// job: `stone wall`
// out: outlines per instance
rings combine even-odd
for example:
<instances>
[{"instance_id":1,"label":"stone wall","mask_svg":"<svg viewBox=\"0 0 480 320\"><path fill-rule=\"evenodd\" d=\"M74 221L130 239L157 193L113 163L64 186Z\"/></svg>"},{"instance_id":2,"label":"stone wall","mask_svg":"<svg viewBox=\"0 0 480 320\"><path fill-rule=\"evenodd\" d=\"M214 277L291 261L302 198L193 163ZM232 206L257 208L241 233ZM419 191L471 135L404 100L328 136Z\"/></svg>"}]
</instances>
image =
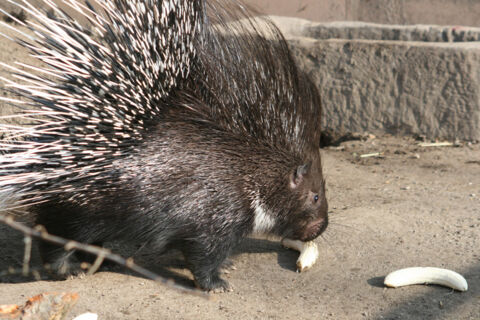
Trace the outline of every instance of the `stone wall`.
<instances>
[{"instance_id":1,"label":"stone wall","mask_svg":"<svg viewBox=\"0 0 480 320\"><path fill-rule=\"evenodd\" d=\"M313 78L321 92L324 111L324 127L335 131L360 132L424 135L430 138L441 138L480 141L480 41L453 42L454 37L445 40L442 34L452 34L452 29L423 26L406 27L352 23L321 24L293 18L273 18L285 34L299 63ZM472 40L477 40L478 28L463 28L463 39L468 41L467 35L474 35ZM385 40L382 35L392 35L394 40ZM432 41L417 41L423 39Z\"/></svg>"},{"instance_id":2,"label":"stone wall","mask_svg":"<svg viewBox=\"0 0 480 320\"><path fill-rule=\"evenodd\" d=\"M296 17L322 22L343 21L359 21L389 24L423 24L475 26L480 27L480 1L472 0L243 0L266 14L273 15Z\"/></svg>"}]
</instances>

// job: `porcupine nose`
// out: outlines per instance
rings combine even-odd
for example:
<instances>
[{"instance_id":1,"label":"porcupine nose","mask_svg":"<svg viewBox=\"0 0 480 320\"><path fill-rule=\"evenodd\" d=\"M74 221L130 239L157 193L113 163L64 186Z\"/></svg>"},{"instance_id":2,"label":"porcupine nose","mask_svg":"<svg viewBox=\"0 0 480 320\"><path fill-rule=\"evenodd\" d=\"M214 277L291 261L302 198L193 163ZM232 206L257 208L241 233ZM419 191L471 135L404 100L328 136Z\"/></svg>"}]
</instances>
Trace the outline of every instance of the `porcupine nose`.
<instances>
[{"instance_id":1,"label":"porcupine nose","mask_svg":"<svg viewBox=\"0 0 480 320\"><path fill-rule=\"evenodd\" d=\"M323 200L318 212L318 218L314 220L307 224L305 231L301 240L304 241L310 241L316 238L325 231L328 225L328 205L326 199Z\"/></svg>"},{"instance_id":2,"label":"porcupine nose","mask_svg":"<svg viewBox=\"0 0 480 320\"><path fill-rule=\"evenodd\" d=\"M308 224L306 228L303 236L300 241L310 241L315 239L316 238L325 231L328 225L328 216L325 216Z\"/></svg>"}]
</instances>

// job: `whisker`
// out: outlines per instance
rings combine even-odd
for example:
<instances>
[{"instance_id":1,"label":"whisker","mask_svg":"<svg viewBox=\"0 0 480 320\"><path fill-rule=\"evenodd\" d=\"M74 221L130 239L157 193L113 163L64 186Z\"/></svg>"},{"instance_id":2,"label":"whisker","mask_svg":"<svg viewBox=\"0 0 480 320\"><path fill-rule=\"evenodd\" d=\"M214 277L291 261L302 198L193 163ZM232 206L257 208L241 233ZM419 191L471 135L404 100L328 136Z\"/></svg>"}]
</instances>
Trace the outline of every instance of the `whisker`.
<instances>
[{"instance_id":1,"label":"whisker","mask_svg":"<svg viewBox=\"0 0 480 320\"><path fill-rule=\"evenodd\" d=\"M333 255L334 261L339 262L343 261L342 260L340 256L339 257L338 252L335 248L330 242L327 238L328 234L324 233L322 234L321 234L319 238L327 245L325 248L326 251L330 251ZM345 272L345 270L343 266L343 263L339 263L342 272Z\"/></svg>"},{"instance_id":2,"label":"whisker","mask_svg":"<svg viewBox=\"0 0 480 320\"><path fill-rule=\"evenodd\" d=\"M332 225L335 226L339 226L344 228L348 228L352 230L359 231L359 229L354 226L346 224L335 222L337 221L329 221L329 225L332 226Z\"/></svg>"}]
</instances>

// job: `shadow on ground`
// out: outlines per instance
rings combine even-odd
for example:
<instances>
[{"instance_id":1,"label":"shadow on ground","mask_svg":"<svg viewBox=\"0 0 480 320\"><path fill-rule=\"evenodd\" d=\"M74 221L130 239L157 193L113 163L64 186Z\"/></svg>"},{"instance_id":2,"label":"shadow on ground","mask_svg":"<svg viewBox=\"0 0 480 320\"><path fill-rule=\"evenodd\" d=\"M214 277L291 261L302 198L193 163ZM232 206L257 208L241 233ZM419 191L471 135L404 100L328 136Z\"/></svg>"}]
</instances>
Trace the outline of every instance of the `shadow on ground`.
<instances>
[{"instance_id":1,"label":"shadow on ground","mask_svg":"<svg viewBox=\"0 0 480 320\"><path fill-rule=\"evenodd\" d=\"M139 246L131 245L113 244L112 252L118 253L125 257L133 256L136 263L146 268L164 278L173 280L176 284L187 287L193 287L193 282L182 256L179 251L173 250L160 255L155 252L149 251L148 248L139 249ZM39 279L30 275L25 277L20 273L24 259L24 252L25 250L23 234L5 225L0 225L0 255L2 258L0 261L0 283L19 283L35 281ZM278 241L253 238L246 238L233 252L231 257L246 253L252 254L273 252L277 253L277 262L282 268L293 272L297 270L295 262L299 254L292 250L284 249ZM37 246L38 240L34 239L33 242L30 262L29 267L33 270L39 271L42 280L55 280L55 278L43 269ZM131 270L127 270L123 267L112 262L105 261L99 271L108 271L128 274L132 274ZM17 271L13 274L9 274L9 269Z\"/></svg>"},{"instance_id":2,"label":"shadow on ground","mask_svg":"<svg viewBox=\"0 0 480 320\"><path fill-rule=\"evenodd\" d=\"M464 292L459 292L448 288L432 285L428 293L412 297L393 306L385 312L373 318L378 320L383 319L389 320L404 319L480 319L480 263L466 270L456 270L465 277L469 286L468 291ZM376 277L368 280L368 283L373 286L382 286L384 277ZM472 308L465 315L463 311L467 305L474 306L473 311ZM407 287L392 289L387 289L387 291L402 290L411 290Z\"/></svg>"}]
</instances>

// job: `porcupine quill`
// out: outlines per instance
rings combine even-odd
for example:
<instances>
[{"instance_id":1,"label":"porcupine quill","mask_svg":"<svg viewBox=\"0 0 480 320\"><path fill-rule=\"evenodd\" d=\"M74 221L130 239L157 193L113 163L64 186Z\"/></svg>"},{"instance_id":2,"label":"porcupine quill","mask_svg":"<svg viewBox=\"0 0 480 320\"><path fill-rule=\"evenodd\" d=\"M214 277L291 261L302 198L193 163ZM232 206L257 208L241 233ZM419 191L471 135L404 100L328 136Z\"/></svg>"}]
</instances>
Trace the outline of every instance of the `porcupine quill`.
<instances>
[{"instance_id":1,"label":"porcupine quill","mask_svg":"<svg viewBox=\"0 0 480 320\"><path fill-rule=\"evenodd\" d=\"M95 3L103 10L98 14L92 5L83 5L74 0L67 2L74 10L88 19L94 30L93 37L76 21L49 1L43 0L55 13L47 15L26 2L20 7L35 18L38 23L26 23L34 35L23 34L29 41L19 40L20 44L31 51L46 67L36 68L43 76L9 66L22 84L3 79L12 90L30 102L12 101L33 108L20 116L33 121L34 125L25 127L3 125L1 130L6 136L2 144L0 183L0 196L15 193L20 205L29 206L36 218L51 233L84 242L101 245L106 241L122 239L150 243L159 253L172 247L182 251L198 286L206 290L219 291L230 290L228 283L220 278L218 270L232 249L244 237L252 233L267 233L304 241L312 240L324 231L328 222L324 183L318 146L320 113L318 94L308 76L298 71L283 38L276 28L267 21L265 34L240 5L222 7L219 2L208 3L209 13L202 1L137 1L111 0ZM43 260L62 273L68 273L72 253L42 242L40 248ZM232 18L238 16L247 20L233 22ZM253 35L242 32L253 27Z\"/></svg>"}]
</instances>

